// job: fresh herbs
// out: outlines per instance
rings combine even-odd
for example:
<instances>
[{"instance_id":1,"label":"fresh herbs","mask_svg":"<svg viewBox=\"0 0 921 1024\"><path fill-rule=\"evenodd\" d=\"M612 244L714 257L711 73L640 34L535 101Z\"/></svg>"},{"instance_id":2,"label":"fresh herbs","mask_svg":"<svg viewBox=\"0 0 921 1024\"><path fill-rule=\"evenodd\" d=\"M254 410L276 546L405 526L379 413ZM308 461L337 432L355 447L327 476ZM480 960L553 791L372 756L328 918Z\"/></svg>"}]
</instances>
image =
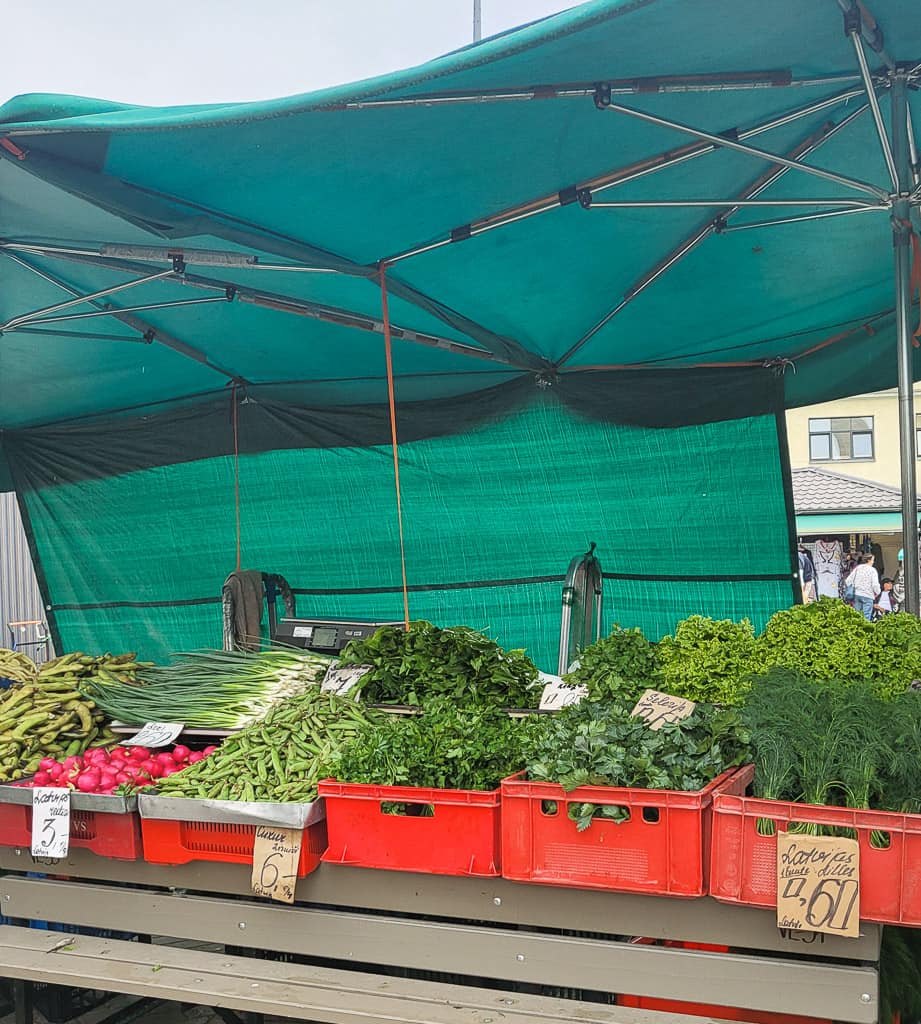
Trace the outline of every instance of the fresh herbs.
<instances>
[{"instance_id":1,"label":"fresh herbs","mask_svg":"<svg viewBox=\"0 0 921 1024\"><path fill-rule=\"evenodd\" d=\"M631 704L590 702L566 708L555 716L542 718L535 724L529 740L527 770L529 780L559 782L567 792L586 785L699 791L728 768L744 764L748 757L747 736L738 711L699 705L689 717L652 731L641 719L631 716ZM571 804L570 813L580 830L587 828L595 815L616 816L593 804Z\"/></svg>"},{"instance_id":2,"label":"fresh herbs","mask_svg":"<svg viewBox=\"0 0 921 1024\"><path fill-rule=\"evenodd\" d=\"M755 787L756 796L809 803L911 812L920 810L918 780L921 775L921 693L908 691L891 700L883 699L875 688L861 681L813 680L793 670L776 668L756 679L742 714L751 734L756 766Z\"/></svg>"},{"instance_id":3,"label":"fresh herbs","mask_svg":"<svg viewBox=\"0 0 921 1024\"><path fill-rule=\"evenodd\" d=\"M332 769L337 780L344 782L472 790L493 790L503 778L521 769L524 762L524 741L531 727L529 719L513 719L496 705L481 704L458 708L450 698L440 697L426 700L419 715L391 715L360 730L352 743L345 749Z\"/></svg>"},{"instance_id":4,"label":"fresh herbs","mask_svg":"<svg viewBox=\"0 0 921 1024\"><path fill-rule=\"evenodd\" d=\"M747 618L738 623L699 616L692 616L677 625L674 636L666 636L659 642L657 650L664 691L690 700L737 706L743 702L748 689L747 677L752 672L755 649L755 633Z\"/></svg>"},{"instance_id":5,"label":"fresh herbs","mask_svg":"<svg viewBox=\"0 0 921 1024\"><path fill-rule=\"evenodd\" d=\"M429 697L440 696L450 697L457 705L490 701L504 707L523 708L535 705L540 693L537 669L521 650L506 651L482 634L463 625L442 629L418 620L406 631L392 627L383 627L367 640L353 641L343 650L340 660L341 665L371 665L373 670L361 681L364 697L368 702L417 705Z\"/></svg>"},{"instance_id":6,"label":"fresh herbs","mask_svg":"<svg viewBox=\"0 0 921 1024\"><path fill-rule=\"evenodd\" d=\"M564 678L574 686L585 685L588 691L587 699L591 701L614 699L637 700L647 688L658 688L660 682L655 647L638 628L624 629L616 625L610 635L585 648L580 654L578 667Z\"/></svg>"}]
</instances>

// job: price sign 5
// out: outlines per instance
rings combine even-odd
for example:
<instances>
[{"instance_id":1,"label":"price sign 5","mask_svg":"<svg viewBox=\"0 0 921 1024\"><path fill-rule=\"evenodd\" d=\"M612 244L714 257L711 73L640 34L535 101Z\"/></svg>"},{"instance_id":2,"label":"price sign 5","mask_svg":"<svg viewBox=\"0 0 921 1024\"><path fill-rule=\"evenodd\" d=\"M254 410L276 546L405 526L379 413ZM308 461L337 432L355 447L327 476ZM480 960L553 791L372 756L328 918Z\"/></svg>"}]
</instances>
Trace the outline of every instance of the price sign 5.
<instances>
[{"instance_id":1,"label":"price sign 5","mask_svg":"<svg viewBox=\"0 0 921 1024\"><path fill-rule=\"evenodd\" d=\"M160 747L169 745L178 737L185 727L183 723L147 723L135 735L123 741L123 745L128 746Z\"/></svg>"},{"instance_id":2,"label":"price sign 5","mask_svg":"<svg viewBox=\"0 0 921 1024\"><path fill-rule=\"evenodd\" d=\"M70 825L70 789L39 787L32 790L33 809L32 820L31 851L33 857L60 859L67 857L69 847Z\"/></svg>"},{"instance_id":3,"label":"price sign 5","mask_svg":"<svg viewBox=\"0 0 921 1024\"><path fill-rule=\"evenodd\" d=\"M780 928L807 930L855 938L859 937L859 845L854 839L794 834L783 832L777 835L777 921Z\"/></svg>"},{"instance_id":4,"label":"price sign 5","mask_svg":"<svg viewBox=\"0 0 921 1024\"><path fill-rule=\"evenodd\" d=\"M302 830L269 825L259 825L256 830L251 888L256 895L265 896L281 902L293 903L302 838Z\"/></svg>"},{"instance_id":5,"label":"price sign 5","mask_svg":"<svg viewBox=\"0 0 921 1024\"><path fill-rule=\"evenodd\" d=\"M678 721L690 716L696 706L695 702L682 698L673 696L651 689L646 689L632 711L632 715L643 718L651 730L656 731L667 723Z\"/></svg>"}]
</instances>

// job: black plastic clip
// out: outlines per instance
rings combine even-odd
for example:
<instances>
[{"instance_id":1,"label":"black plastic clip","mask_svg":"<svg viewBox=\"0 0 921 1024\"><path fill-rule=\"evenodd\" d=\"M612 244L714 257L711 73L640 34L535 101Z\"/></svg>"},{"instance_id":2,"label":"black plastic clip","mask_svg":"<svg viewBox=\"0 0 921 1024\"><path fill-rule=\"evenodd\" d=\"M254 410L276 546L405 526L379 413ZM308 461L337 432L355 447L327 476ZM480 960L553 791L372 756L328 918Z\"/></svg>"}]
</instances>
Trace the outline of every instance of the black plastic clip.
<instances>
[{"instance_id":1,"label":"black plastic clip","mask_svg":"<svg viewBox=\"0 0 921 1024\"><path fill-rule=\"evenodd\" d=\"M145 344L152 344L156 339L156 335L154 329L149 329L142 334L142 339Z\"/></svg>"},{"instance_id":2,"label":"black plastic clip","mask_svg":"<svg viewBox=\"0 0 921 1024\"><path fill-rule=\"evenodd\" d=\"M845 11L843 16L844 26L844 32L846 37L861 33L861 13L858 6L855 2L850 8Z\"/></svg>"},{"instance_id":3,"label":"black plastic clip","mask_svg":"<svg viewBox=\"0 0 921 1024\"><path fill-rule=\"evenodd\" d=\"M225 290L225 297L228 302L232 302L235 298L237 293L237 288L234 286L227 286Z\"/></svg>"},{"instance_id":4,"label":"black plastic clip","mask_svg":"<svg viewBox=\"0 0 921 1024\"><path fill-rule=\"evenodd\" d=\"M739 131L738 127L733 127L718 133L719 137L723 138L729 141L735 142L739 142Z\"/></svg>"},{"instance_id":5,"label":"black plastic clip","mask_svg":"<svg viewBox=\"0 0 921 1024\"><path fill-rule=\"evenodd\" d=\"M450 233L450 239L452 243L466 240L470 238L472 234L472 230L471 225L468 224L452 229Z\"/></svg>"},{"instance_id":6,"label":"black plastic clip","mask_svg":"<svg viewBox=\"0 0 921 1024\"><path fill-rule=\"evenodd\" d=\"M561 190L558 194L558 200L561 207L569 205L577 202L585 209L591 208L592 202L592 192L588 189L573 185Z\"/></svg>"},{"instance_id":7,"label":"black plastic clip","mask_svg":"<svg viewBox=\"0 0 921 1024\"><path fill-rule=\"evenodd\" d=\"M593 99L597 109L602 110L611 106L612 98L612 89L610 83L598 83L595 88Z\"/></svg>"},{"instance_id":8,"label":"black plastic clip","mask_svg":"<svg viewBox=\"0 0 921 1024\"><path fill-rule=\"evenodd\" d=\"M184 275L186 271L186 264L182 254L171 254L173 272L179 275Z\"/></svg>"}]
</instances>

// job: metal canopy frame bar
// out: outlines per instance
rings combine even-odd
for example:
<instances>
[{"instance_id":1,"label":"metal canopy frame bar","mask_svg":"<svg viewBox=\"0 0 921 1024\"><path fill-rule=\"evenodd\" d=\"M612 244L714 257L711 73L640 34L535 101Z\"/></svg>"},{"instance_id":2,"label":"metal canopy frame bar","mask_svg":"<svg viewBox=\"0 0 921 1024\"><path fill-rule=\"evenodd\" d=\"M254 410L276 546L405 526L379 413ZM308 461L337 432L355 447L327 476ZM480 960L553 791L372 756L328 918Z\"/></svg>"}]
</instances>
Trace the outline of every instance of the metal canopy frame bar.
<instances>
[{"instance_id":1,"label":"metal canopy frame bar","mask_svg":"<svg viewBox=\"0 0 921 1024\"><path fill-rule=\"evenodd\" d=\"M794 223L798 223L854 214L858 214L888 209L888 207L878 206L863 206L865 207L833 209L809 214L792 215L787 217L728 225L722 228L720 233L724 234L758 228L779 226Z\"/></svg>"},{"instance_id":2,"label":"metal canopy frame bar","mask_svg":"<svg viewBox=\"0 0 921 1024\"><path fill-rule=\"evenodd\" d=\"M652 208L705 208L728 207L738 208L755 207L816 207L855 208L861 210L889 210L889 202L871 203L859 200L835 199L696 199L692 200L682 199L678 200L622 200L592 202L589 209Z\"/></svg>"},{"instance_id":3,"label":"metal canopy frame bar","mask_svg":"<svg viewBox=\"0 0 921 1024\"><path fill-rule=\"evenodd\" d=\"M859 7L852 8L856 14L856 24L851 20L848 34L852 42L862 78L864 83L873 118L893 188L897 191L899 186L898 177L877 94L872 79L861 37L861 21ZM846 14L846 23L850 16Z\"/></svg>"},{"instance_id":4,"label":"metal canopy frame bar","mask_svg":"<svg viewBox=\"0 0 921 1024\"><path fill-rule=\"evenodd\" d=\"M241 302L335 324L344 327L377 333L383 332L383 321L371 315L310 302L281 294L239 285L226 281L185 272L182 279L185 286L222 290L234 288L236 299ZM419 332L391 323L391 335L399 340L423 345L529 372L533 368L506 360L498 354L428 332ZM144 270L143 264L101 254L86 247L58 247L47 250L38 250L34 254L79 264L138 272ZM36 272L41 273L11 250L20 243L2 242L0 248L10 258ZM148 328L155 331L160 341L166 335L158 329Z\"/></svg>"},{"instance_id":5,"label":"metal canopy frame bar","mask_svg":"<svg viewBox=\"0 0 921 1024\"><path fill-rule=\"evenodd\" d=\"M233 295L214 296L163 302L82 312L30 320L29 323L39 325L88 319L106 316L116 316L121 314L180 307L195 306L219 302L224 303L233 301Z\"/></svg>"},{"instance_id":6,"label":"metal canopy frame bar","mask_svg":"<svg viewBox=\"0 0 921 1024\"><path fill-rule=\"evenodd\" d=\"M151 282L175 276L175 272L172 268L131 281L118 284L83 295L78 295L67 301L16 316L0 326L0 332L6 331L18 326L33 322L38 323L51 321L39 319L47 314L51 314L86 303L92 303L96 300L122 292Z\"/></svg>"},{"instance_id":7,"label":"metal canopy frame bar","mask_svg":"<svg viewBox=\"0 0 921 1024\"><path fill-rule=\"evenodd\" d=\"M710 142L718 147L726 148L795 170L874 196L878 199L887 199L889 194L877 186L835 172L805 164L797 160L772 153L722 135L716 134L621 104L612 102L604 109L652 124L677 131Z\"/></svg>"},{"instance_id":8,"label":"metal canopy frame bar","mask_svg":"<svg viewBox=\"0 0 921 1024\"><path fill-rule=\"evenodd\" d=\"M560 191L534 198L477 219L456 228L440 239L408 249L387 257L384 262L388 264L404 260L521 220L534 215L554 210L577 200L580 192L596 193L640 179L716 151L718 147L711 143L697 142L663 151L641 160L598 175ZM853 98L865 95L861 85L811 103L739 131L737 137L744 140L787 125L837 106Z\"/></svg>"},{"instance_id":9,"label":"metal canopy frame bar","mask_svg":"<svg viewBox=\"0 0 921 1024\"><path fill-rule=\"evenodd\" d=\"M730 217L742 207L733 202L726 211L705 224L661 260L627 291L621 301L575 342L556 363L557 368L561 367L641 293L710 235L722 231ZM739 201L752 201L789 171L796 158L805 157L849 125L868 108L866 103L832 126L825 126L802 142L791 151L792 160L788 159L766 172L739 195Z\"/></svg>"},{"instance_id":10,"label":"metal canopy frame bar","mask_svg":"<svg viewBox=\"0 0 921 1024\"><path fill-rule=\"evenodd\" d=\"M215 371L229 380L246 382L244 378L211 361L204 353L172 335L129 313L113 307L109 312L112 317L139 333L139 339L126 339L149 343L156 341L171 350ZM4 255L11 261L58 288L75 296L80 296L80 290L64 280L36 266L15 252L5 250ZM89 333L79 335L74 332L60 331L49 331L48 333L64 336L73 335L89 339L94 336ZM25 328L16 328L24 332L37 333L39 329ZM92 305L102 308L102 304L97 300L92 300Z\"/></svg>"},{"instance_id":11,"label":"metal canopy frame bar","mask_svg":"<svg viewBox=\"0 0 921 1024\"><path fill-rule=\"evenodd\" d=\"M470 103L509 102L551 99L591 98L600 86L614 95L754 90L796 87L820 87L855 81L856 76L853 72L796 78L788 68L758 71L728 71L702 74L645 76L597 80L590 82L557 83L493 89L430 92L404 97L359 100L327 105L317 109L331 111L446 105Z\"/></svg>"}]
</instances>

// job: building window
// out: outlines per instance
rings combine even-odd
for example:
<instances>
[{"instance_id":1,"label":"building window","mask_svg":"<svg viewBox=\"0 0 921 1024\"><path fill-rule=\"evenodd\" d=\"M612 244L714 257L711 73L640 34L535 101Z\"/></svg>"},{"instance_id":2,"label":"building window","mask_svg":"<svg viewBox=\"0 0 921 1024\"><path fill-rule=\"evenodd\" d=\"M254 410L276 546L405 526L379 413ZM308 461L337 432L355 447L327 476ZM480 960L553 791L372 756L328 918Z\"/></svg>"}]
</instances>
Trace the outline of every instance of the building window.
<instances>
[{"instance_id":1,"label":"building window","mask_svg":"<svg viewBox=\"0 0 921 1024\"><path fill-rule=\"evenodd\" d=\"M916 414L916 457L921 459L921 414Z\"/></svg>"},{"instance_id":2,"label":"building window","mask_svg":"<svg viewBox=\"0 0 921 1024\"><path fill-rule=\"evenodd\" d=\"M867 417L824 418L809 418L809 430L810 462L833 461L872 460L874 456L873 427L873 416ZM921 437L921 417L918 417L917 428Z\"/></svg>"}]
</instances>

